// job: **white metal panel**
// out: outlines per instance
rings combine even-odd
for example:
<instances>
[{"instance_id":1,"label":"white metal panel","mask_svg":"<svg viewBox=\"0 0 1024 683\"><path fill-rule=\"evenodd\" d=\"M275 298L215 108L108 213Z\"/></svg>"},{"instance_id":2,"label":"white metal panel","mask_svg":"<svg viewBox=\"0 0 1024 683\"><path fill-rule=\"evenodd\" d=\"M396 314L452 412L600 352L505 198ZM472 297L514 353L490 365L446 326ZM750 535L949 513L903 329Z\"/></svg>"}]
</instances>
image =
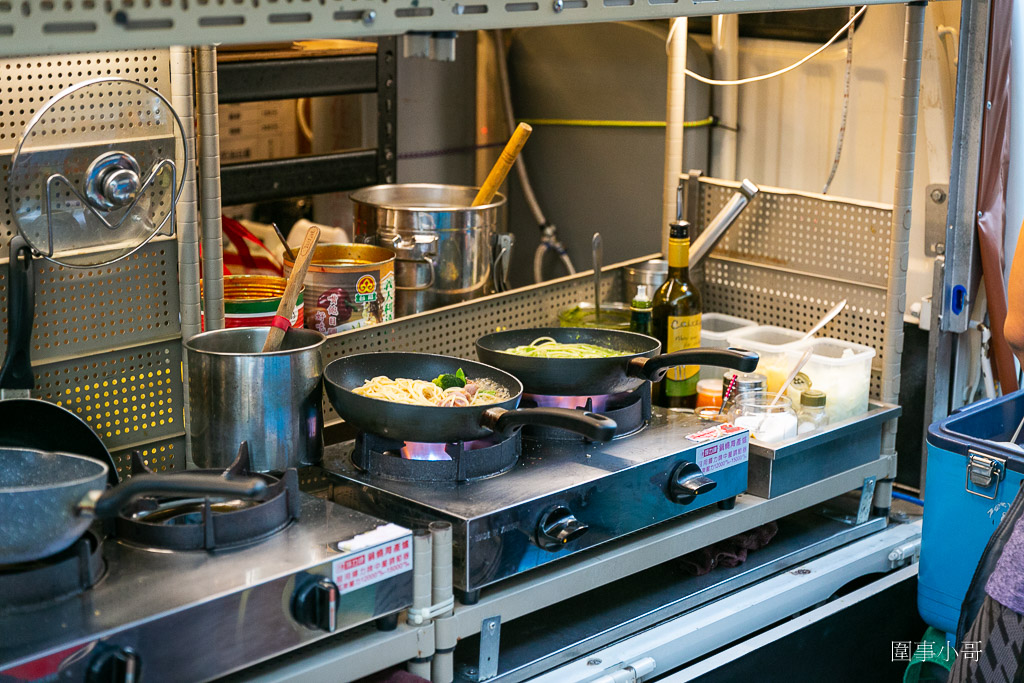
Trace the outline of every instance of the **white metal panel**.
<instances>
[{"instance_id":1,"label":"white metal panel","mask_svg":"<svg viewBox=\"0 0 1024 683\"><path fill-rule=\"evenodd\" d=\"M817 0L520 0L398 0L362 0L357 3L341 0L268 0L262 3L243 0L198 0L189 3L178 0L27 0L20 2L0 1L0 54L37 54L122 48L222 43L227 44L285 41L316 38L364 38L369 36L402 34L412 31L446 31L660 18L715 14L842 6L842 3ZM882 4L881 0L870 0L869 4Z\"/></svg>"}]
</instances>

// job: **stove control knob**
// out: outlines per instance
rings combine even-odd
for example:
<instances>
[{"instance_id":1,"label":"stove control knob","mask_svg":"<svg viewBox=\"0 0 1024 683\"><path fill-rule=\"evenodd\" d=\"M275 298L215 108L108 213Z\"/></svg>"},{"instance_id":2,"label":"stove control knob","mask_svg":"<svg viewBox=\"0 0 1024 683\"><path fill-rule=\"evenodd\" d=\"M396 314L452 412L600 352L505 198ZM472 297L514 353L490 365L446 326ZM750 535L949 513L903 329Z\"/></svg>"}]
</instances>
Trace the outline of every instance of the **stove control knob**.
<instances>
[{"instance_id":1,"label":"stove control knob","mask_svg":"<svg viewBox=\"0 0 1024 683\"><path fill-rule=\"evenodd\" d=\"M319 629L332 634L337 628L337 611L339 596L338 588L334 582L325 577L314 578L310 577L307 581L297 589L292 598L292 614L297 622L309 628Z\"/></svg>"},{"instance_id":2,"label":"stove control knob","mask_svg":"<svg viewBox=\"0 0 1024 683\"><path fill-rule=\"evenodd\" d=\"M590 527L576 518L567 507L559 505L549 509L541 516L536 529L536 543L540 548L554 552L583 535Z\"/></svg>"},{"instance_id":3,"label":"stove control knob","mask_svg":"<svg viewBox=\"0 0 1024 683\"><path fill-rule=\"evenodd\" d=\"M133 648L125 646L116 646L101 643L96 649L88 664L85 679L87 683L135 683L140 680L141 672L141 664L139 655Z\"/></svg>"},{"instance_id":4,"label":"stove control knob","mask_svg":"<svg viewBox=\"0 0 1024 683\"><path fill-rule=\"evenodd\" d=\"M690 504L699 496L712 490L717 486L717 482L704 475L699 466L692 462L686 461L676 465L669 478L668 487L668 498L678 504Z\"/></svg>"}]
</instances>

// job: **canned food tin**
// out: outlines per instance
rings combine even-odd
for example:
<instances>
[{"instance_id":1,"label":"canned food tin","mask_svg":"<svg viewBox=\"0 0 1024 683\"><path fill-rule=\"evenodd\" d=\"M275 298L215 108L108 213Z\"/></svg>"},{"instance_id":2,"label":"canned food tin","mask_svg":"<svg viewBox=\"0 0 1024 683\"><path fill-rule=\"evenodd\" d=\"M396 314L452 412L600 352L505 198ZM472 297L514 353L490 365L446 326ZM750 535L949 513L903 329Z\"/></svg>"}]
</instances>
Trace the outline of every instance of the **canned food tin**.
<instances>
[{"instance_id":1,"label":"canned food tin","mask_svg":"<svg viewBox=\"0 0 1024 683\"><path fill-rule=\"evenodd\" d=\"M285 278L273 276L257 275L229 275L223 277L225 320L225 328L256 327L269 326L275 315L286 286ZM290 317L291 326L304 327L304 291L300 290L295 307ZM202 325L205 330L205 320L203 316ZM202 292L202 281L200 285Z\"/></svg>"},{"instance_id":2,"label":"canned food tin","mask_svg":"<svg viewBox=\"0 0 1024 683\"><path fill-rule=\"evenodd\" d=\"M395 252L384 247L362 244L323 244L316 248L304 281L306 296L304 308L305 326L327 335L393 320L395 308L395 278L394 274ZM286 276L291 272L294 262L285 256L284 271Z\"/></svg>"}]
</instances>

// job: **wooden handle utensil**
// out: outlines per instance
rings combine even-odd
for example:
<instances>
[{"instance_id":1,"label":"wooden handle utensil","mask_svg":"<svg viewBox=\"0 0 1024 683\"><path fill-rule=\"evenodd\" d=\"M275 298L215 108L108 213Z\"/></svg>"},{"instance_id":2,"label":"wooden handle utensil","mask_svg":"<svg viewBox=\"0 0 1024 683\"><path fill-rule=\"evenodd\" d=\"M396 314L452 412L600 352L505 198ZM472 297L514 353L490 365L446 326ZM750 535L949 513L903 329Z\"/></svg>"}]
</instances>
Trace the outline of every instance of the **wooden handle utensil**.
<instances>
[{"instance_id":1,"label":"wooden handle utensil","mask_svg":"<svg viewBox=\"0 0 1024 683\"><path fill-rule=\"evenodd\" d=\"M298 253L267 337L261 352L273 352L280 350L286 331L290 325L290 318L295 306L297 298L320 237L320 229L314 226L308 230Z\"/></svg>"},{"instance_id":2,"label":"wooden handle utensil","mask_svg":"<svg viewBox=\"0 0 1024 683\"><path fill-rule=\"evenodd\" d=\"M515 162L532 131L532 127L528 124L520 122L479 190L471 206L475 207L490 203Z\"/></svg>"}]
</instances>

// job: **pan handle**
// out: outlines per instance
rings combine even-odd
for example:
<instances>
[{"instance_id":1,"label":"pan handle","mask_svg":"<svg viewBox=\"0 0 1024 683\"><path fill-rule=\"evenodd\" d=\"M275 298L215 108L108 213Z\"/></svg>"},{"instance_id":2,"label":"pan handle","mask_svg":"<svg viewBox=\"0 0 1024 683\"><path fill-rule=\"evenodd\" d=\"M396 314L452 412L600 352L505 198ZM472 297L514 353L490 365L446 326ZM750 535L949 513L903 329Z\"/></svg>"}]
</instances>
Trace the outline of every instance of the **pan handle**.
<instances>
[{"instance_id":1,"label":"pan handle","mask_svg":"<svg viewBox=\"0 0 1024 683\"><path fill-rule=\"evenodd\" d=\"M693 348L686 349L649 358L640 357L631 359L627 369L627 374L633 377L640 377L655 382L662 381L668 369L683 365L701 365L726 367L742 372L751 372L756 369L759 359L758 354L742 349Z\"/></svg>"},{"instance_id":2,"label":"pan handle","mask_svg":"<svg viewBox=\"0 0 1024 683\"><path fill-rule=\"evenodd\" d=\"M563 408L541 407L510 410L499 408L490 408L482 414L481 425L496 432L505 433L524 425L536 425L563 429L577 433L591 440L602 442L611 440L615 435L617 423L609 417L595 413Z\"/></svg>"},{"instance_id":3,"label":"pan handle","mask_svg":"<svg viewBox=\"0 0 1024 683\"><path fill-rule=\"evenodd\" d=\"M34 265L31 249L25 239L19 233L10 240L8 275L8 337L6 358L0 373L0 390L26 390L31 391L34 387L34 377L30 360L31 339L34 314L34 286L35 282Z\"/></svg>"},{"instance_id":4,"label":"pan handle","mask_svg":"<svg viewBox=\"0 0 1024 683\"><path fill-rule=\"evenodd\" d=\"M227 479L217 476L190 474L170 475L143 474L134 476L117 486L102 492L92 490L79 505L79 512L101 518L116 516L133 499L146 495L205 496L229 496L239 498L257 498L267 491L267 481L257 477L247 478Z\"/></svg>"}]
</instances>

